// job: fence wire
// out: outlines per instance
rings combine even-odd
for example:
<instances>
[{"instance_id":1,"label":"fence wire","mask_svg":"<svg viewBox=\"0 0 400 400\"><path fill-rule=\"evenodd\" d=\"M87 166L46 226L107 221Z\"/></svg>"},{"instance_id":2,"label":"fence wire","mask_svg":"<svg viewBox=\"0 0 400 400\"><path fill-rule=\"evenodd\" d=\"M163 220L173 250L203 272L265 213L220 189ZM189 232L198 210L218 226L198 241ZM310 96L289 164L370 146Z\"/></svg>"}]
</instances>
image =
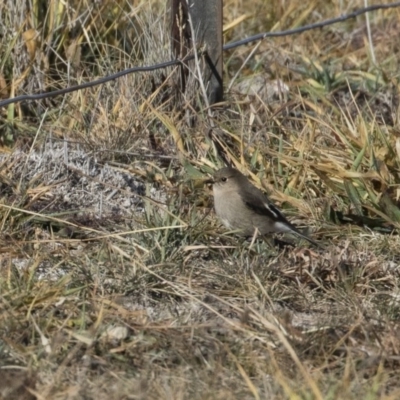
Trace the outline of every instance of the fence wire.
<instances>
[{"instance_id":1,"label":"fence wire","mask_svg":"<svg viewBox=\"0 0 400 400\"><path fill-rule=\"evenodd\" d=\"M0 101L0 107L4 107L10 104L22 101L41 100L39 99L49 98L73 92L79 90L96 86L119 78L132 73L143 72L149 72L177 65L182 65L188 61L194 59L195 55L191 55L181 60L173 60L149 66L132 67L96 80L58 90L51 92L23 95ZM237 41L229 43L223 46L224 51L229 50L258 41L268 38L288 36L302 33L310 30L317 29L354 18L363 14L383 9L387 9L400 7L400 1L392 3L372 5L338 17L288 30L275 32L265 32Z\"/></svg>"}]
</instances>

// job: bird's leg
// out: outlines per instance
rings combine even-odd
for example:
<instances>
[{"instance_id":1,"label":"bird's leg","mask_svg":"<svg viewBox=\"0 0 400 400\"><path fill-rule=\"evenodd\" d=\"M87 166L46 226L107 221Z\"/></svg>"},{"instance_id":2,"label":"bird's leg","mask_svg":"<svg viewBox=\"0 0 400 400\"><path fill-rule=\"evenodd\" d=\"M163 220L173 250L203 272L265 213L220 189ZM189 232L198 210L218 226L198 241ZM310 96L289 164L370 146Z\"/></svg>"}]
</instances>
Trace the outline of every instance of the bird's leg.
<instances>
[{"instance_id":1,"label":"bird's leg","mask_svg":"<svg viewBox=\"0 0 400 400\"><path fill-rule=\"evenodd\" d=\"M252 248L259 234L259 232L258 228L255 228L252 238L249 248L249 249L253 249Z\"/></svg>"}]
</instances>

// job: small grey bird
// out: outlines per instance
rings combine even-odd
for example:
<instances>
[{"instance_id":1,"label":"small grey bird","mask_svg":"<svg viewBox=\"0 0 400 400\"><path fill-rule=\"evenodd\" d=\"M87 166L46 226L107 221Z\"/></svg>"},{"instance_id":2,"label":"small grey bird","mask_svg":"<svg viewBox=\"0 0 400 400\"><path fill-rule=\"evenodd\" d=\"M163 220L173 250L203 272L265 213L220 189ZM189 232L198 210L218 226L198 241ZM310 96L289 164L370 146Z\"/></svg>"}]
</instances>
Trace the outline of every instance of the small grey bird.
<instances>
[{"instance_id":1,"label":"small grey bird","mask_svg":"<svg viewBox=\"0 0 400 400\"><path fill-rule=\"evenodd\" d=\"M293 233L305 239L314 245L320 247L320 245L301 232L286 219L276 206L274 206L263 192L251 184L249 180L239 171L230 167L224 167L215 173L213 179L208 182L213 183L214 204L216 213L226 227L232 230L239 230L243 236L250 237L254 235L257 228L258 234L263 235L274 233Z\"/></svg>"}]
</instances>

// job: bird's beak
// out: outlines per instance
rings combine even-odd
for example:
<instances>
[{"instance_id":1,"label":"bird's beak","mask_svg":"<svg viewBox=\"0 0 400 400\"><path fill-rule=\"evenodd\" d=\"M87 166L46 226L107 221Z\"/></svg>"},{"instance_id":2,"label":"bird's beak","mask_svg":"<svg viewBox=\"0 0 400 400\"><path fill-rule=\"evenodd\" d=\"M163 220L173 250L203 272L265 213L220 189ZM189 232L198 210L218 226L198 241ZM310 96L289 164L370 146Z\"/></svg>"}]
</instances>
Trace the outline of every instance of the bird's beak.
<instances>
[{"instance_id":1,"label":"bird's beak","mask_svg":"<svg viewBox=\"0 0 400 400\"><path fill-rule=\"evenodd\" d=\"M215 183L213 179L211 178L204 180L204 184L214 184Z\"/></svg>"}]
</instances>

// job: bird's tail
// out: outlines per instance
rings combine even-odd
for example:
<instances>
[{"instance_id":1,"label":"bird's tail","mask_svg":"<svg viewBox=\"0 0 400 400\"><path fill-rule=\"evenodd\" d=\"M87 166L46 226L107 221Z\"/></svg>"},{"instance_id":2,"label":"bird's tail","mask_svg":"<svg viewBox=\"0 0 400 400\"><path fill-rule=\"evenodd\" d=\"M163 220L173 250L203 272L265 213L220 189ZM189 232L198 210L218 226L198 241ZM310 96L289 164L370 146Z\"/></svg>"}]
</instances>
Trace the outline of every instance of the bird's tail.
<instances>
[{"instance_id":1,"label":"bird's tail","mask_svg":"<svg viewBox=\"0 0 400 400\"><path fill-rule=\"evenodd\" d=\"M279 223L279 227L277 227L277 228L282 232L292 233L306 240L315 246L320 248L324 248L323 246L312 239L306 234L302 232L292 224L287 221L287 223L283 224L284 223ZM276 223L275 223L275 227L278 224Z\"/></svg>"}]
</instances>

